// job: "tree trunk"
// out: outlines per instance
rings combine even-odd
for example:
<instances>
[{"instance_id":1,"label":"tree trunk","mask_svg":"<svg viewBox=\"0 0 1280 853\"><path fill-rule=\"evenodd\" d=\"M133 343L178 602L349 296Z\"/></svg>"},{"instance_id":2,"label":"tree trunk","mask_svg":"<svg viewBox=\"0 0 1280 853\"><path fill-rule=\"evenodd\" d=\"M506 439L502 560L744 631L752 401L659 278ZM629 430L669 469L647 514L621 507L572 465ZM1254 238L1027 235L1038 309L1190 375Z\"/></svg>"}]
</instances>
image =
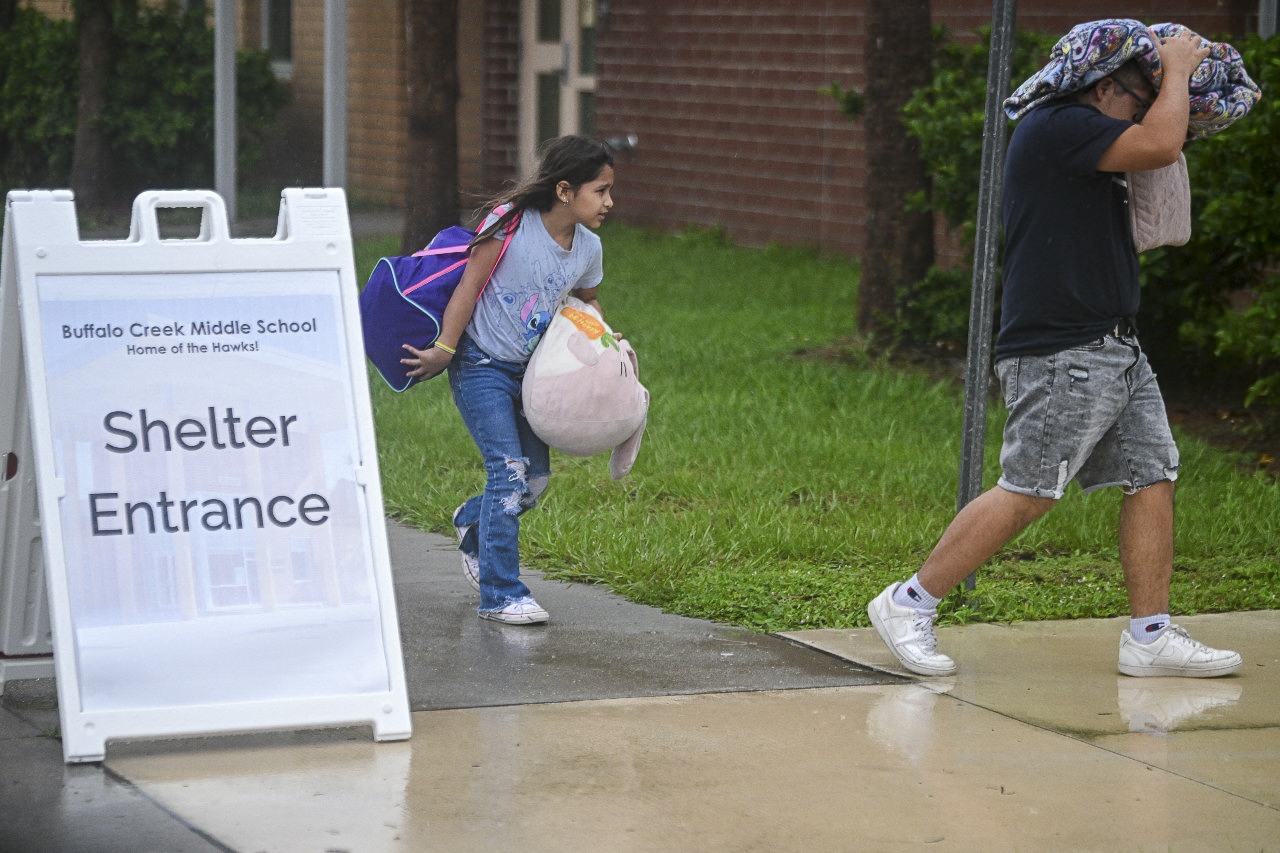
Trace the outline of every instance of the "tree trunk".
<instances>
[{"instance_id":1,"label":"tree trunk","mask_svg":"<svg viewBox=\"0 0 1280 853\"><path fill-rule=\"evenodd\" d=\"M457 104L459 97L457 62L457 43L458 15L457 0L406 0L405 48L408 106L407 171L405 221L402 242L405 253L422 248L439 230L459 222L459 213Z\"/></svg>"},{"instance_id":2,"label":"tree trunk","mask_svg":"<svg viewBox=\"0 0 1280 853\"><path fill-rule=\"evenodd\" d=\"M90 0L75 5L79 45L79 87L76 131L69 183L76 196L78 206L88 209L105 209L114 199L116 179L110 147L99 119L105 110L112 58L112 4L106 0Z\"/></svg>"},{"instance_id":3,"label":"tree trunk","mask_svg":"<svg viewBox=\"0 0 1280 853\"><path fill-rule=\"evenodd\" d=\"M930 213L907 211L907 197L927 188L930 180L915 139L907 135L900 109L913 90L931 82L932 41L929 0L868 0L867 16L865 132L868 176L864 191L868 209L857 313L857 329L871 338L887 332L893 319L897 294L923 279L934 260L933 222Z\"/></svg>"}]
</instances>

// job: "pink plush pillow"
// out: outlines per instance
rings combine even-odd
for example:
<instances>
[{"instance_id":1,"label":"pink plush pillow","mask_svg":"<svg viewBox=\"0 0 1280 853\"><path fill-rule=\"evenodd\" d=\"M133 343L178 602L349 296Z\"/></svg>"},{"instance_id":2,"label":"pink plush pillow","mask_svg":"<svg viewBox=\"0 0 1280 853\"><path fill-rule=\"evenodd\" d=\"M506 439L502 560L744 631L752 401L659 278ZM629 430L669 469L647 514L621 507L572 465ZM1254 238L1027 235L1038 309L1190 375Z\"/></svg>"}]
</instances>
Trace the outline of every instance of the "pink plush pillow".
<instances>
[{"instance_id":1,"label":"pink plush pillow","mask_svg":"<svg viewBox=\"0 0 1280 853\"><path fill-rule=\"evenodd\" d=\"M523 412L535 433L548 445L568 455L587 456L611 450L610 473L615 480L627 475L636 458L647 420L649 393L639 381L636 354L627 341L617 338L596 310L580 300L570 296L553 318L528 363L522 389Z\"/></svg>"}]
</instances>

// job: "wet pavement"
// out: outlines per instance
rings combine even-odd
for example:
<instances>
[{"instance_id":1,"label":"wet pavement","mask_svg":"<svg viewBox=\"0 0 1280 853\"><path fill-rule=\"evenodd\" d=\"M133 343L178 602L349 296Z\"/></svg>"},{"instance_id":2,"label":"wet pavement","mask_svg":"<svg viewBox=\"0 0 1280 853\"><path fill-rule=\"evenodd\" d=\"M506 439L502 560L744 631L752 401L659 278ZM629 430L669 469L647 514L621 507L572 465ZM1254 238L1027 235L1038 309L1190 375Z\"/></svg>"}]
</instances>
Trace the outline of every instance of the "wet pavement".
<instances>
[{"instance_id":1,"label":"wet pavement","mask_svg":"<svg viewBox=\"0 0 1280 853\"><path fill-rule=\"evenodd\" d=\"M881 683L898 679L856 666L835 655L817 654L799 642L669 614L654 608L635 605L598 587L585 585L534 581L535 598L551 613L555 624L546 627L508 626L475 617L478 595L463 581L454 540L428 536L393 523L388 529L411 708L415 711L552 702Z\"/></svg>"},{"instance_id":2,"label":"wet pavement","mask_svg":"<svg viewBox=\"0 0 1280 853\"><path fill-rule=\"evenodd\" d=\"M64 766L58 740L55 690L50 680L10 681L0 711L0 851L238 851L479 851L511 846L533 851L894 850L929 844L945 849L1178 850L1274 850L1280 830L1280 615L1271 610L1180 619L1205 642L1237 648L1246 660L1240 675L1222 679L1129 679L1114 673L1121 619L941 628L939 641L961 666L954 679L917 679L899 669L871 630L815 630L771 636L673 615L622 600L602 588L530 578L531 588L553 617L547 626L516 628L479 621L451 539L390 524L389 530L414 727L411 740L376 744L366 728L110 743L102 764Z\"/></svg>"}]
</instances>

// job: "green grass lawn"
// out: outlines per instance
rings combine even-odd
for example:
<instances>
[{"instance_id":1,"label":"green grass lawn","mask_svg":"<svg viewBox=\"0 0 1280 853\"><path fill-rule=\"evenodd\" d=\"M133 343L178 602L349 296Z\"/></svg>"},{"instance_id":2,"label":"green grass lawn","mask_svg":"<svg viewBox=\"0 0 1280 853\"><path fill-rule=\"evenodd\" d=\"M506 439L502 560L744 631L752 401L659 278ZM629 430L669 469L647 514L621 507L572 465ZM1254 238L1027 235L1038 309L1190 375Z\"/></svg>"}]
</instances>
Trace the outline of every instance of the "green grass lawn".
<instances>
[{"instance_id":1,"label":"green grass lawn","mask_svg":"<svg viewBox=\"0 0 1280 853\"><path fill-rule=\"evenodd\" d=\"M639 357L641 379L652 394L648 426L636 466L621 482L609 479L606 455L582 460L553 453L552 488L522 525L522 561L556 578L605 584L625 597L671 611L767 631L866 625L865 603L891 581L907 578L925 557L955 511L963 404L962 387L882 363L847 347L841 360L806 355L851 335L858 275L851 261L799 249L738 249L705 231L675 237L611 224L604 229L605 281L599 292L610 323L633 343ZM1247 473L1240 459L1179 432L1183 463L1179 480L1173 606L1176 613L1280 608L1280 483L1260 473ZM1086 496L1073 488L1054 510L982 567L975 592L943 602L941 622L1006 621L1114 616L1128 612L1114 538L1121 497L1117 488ZM440 378L397 395L371 373L386 511L414 527L452 534L450 514L462 499L483 487L480 459ZM993 400L989 415L985 484L995 483L1003 409ZM357 244L358 274L366 275L379 255L396 252L395 238Z\"/></svg>"}]
</instances>

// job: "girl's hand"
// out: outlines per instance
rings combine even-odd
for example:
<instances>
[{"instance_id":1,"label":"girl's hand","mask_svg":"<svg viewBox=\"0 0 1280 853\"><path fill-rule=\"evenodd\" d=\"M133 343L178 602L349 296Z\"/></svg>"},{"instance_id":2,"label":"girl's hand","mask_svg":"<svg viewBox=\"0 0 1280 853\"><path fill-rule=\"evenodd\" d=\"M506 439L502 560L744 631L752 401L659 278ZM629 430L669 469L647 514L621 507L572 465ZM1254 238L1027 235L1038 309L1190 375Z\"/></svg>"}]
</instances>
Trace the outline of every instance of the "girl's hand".
<instances>
[{"instance_id":1,"label":"girl's hand","mask_svg":"<svg viewBox=\"0 0 1280 853\"><path fill-rule=\"evenodd\" d=\"M407 343L402 347L414 357L401 359L401 363L410 368L405 374L410 378L430 379L442 373L448 366L452 358L451 354L433 346L421 351Z\"/></svg>"}]
</instances>

